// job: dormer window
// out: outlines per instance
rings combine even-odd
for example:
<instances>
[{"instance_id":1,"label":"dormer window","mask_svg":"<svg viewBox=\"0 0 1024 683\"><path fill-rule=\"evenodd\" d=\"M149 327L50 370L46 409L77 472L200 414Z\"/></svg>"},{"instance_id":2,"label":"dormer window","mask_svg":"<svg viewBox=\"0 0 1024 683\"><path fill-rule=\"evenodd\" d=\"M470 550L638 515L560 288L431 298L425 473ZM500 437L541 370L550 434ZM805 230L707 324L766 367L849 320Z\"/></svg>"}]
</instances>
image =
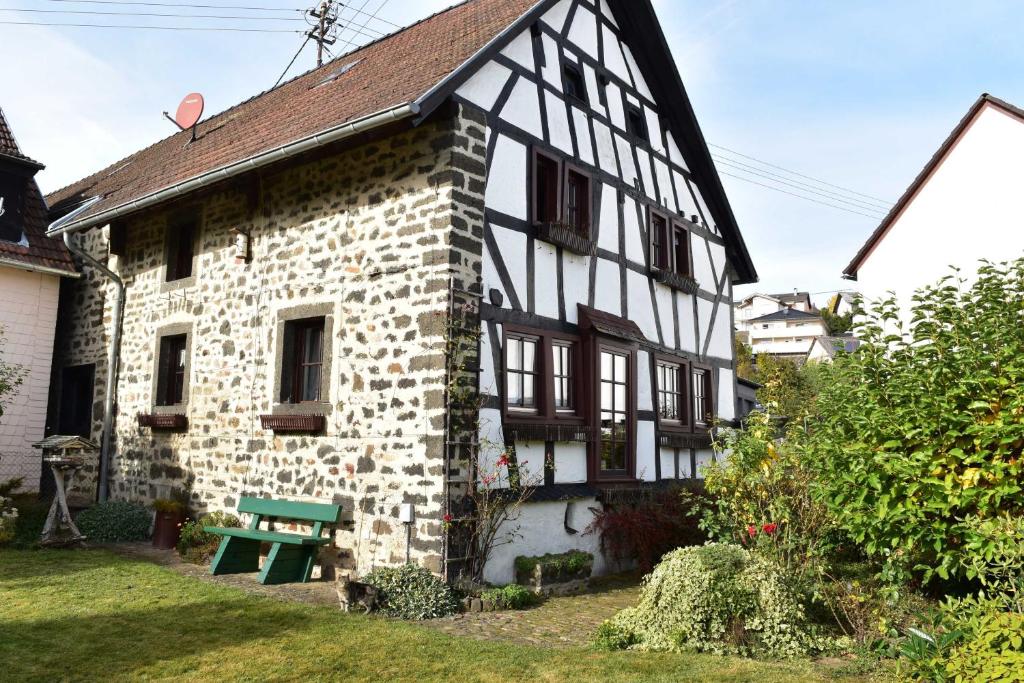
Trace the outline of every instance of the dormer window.
<instances>
[{"instance_id":1,"label":"dormer window","mask_svg":"<svg viewBox=\"0 0 1024 683\"><path fill-rule=\"evenodd\" d=\"M576 101L582 104L587 104L588 101L584 77L579 67L568 63L563 66L563 75L565 91L568 98Z\"/></svg>"},{"instance_id":2,"label":"dormer window","mask_svg":"<svg viewBox=\"0 0 1024 683\"><path fill-rule=\"evenodd\" d=\"M635 105L628 104L626 113L627 123L627 132L635 138L649 143L649 136L645 117L641 108Z\"/></svg>"},{"instance_id":3,"label":"dormer window","mask_svg":"<svg viewBox=\"0 0 1024 683\"><path fill-rule=\"evenodd\" d=\"M24 198L27 181L25 177L6 173L0 173L0 240L19 244L23 239L23 224Z\"/></svg>"}]
</instances>

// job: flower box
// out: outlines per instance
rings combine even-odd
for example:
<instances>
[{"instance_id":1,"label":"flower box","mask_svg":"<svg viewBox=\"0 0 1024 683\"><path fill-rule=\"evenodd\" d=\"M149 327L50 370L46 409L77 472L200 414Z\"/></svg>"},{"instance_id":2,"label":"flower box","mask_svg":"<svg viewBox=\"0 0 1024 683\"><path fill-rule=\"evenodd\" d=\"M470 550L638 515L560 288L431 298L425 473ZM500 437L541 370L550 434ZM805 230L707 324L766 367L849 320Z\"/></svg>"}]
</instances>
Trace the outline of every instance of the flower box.
<instances>
[{"instance_id":1,"label":"flower box","mask_svg":"<svg viewBox=\"0 0 1024 683\"><path fill-rule=\"evenodd\" d=\"M687 294L696 294L699 290L699 283L692 277L680 274L672 271L659 269L652 270L652 275L655 280L672 288Z\"/></svg>"},{"instance_id":2,"label":"flower box","mask_svg":"<svg viewBox=\"0 0 1024 683\"><path fill-rule=\"evenodd\" d=\"M587 256L593 256L596 252L596 243L587 236L580 233L564 223L544 223L539 225L538 238L576 254Z\"/></svg>"},{"instance_id":3,"label":"flower box","mask_svg":"<svg viewBox=\"0 0 1024 683\"><path fill-rule=\"evenodd\" d=\"M578 550L561 554L550 554L538 557L519 556L515 559L516 582L529 588L539 595L562 595L580 592L585 589L593 569L593 555Z\"/></svg>"},{"instance_id":4,"label":"flower box","mask_svg":"<svg viewBox=\"0 0 1024 683\"><path fill-rule=\"evenodd\" d=\"M182 414L139 414L137 417L139 426L153 430L168 431L181 431L188 428L188 418Z\"/></svg>"},{"instance_id":5,"label":"flower box","mask_svg":"<svg viewBox=\"0 0 1024 683\"><path fill-rule=\"evenodd\" d=\"M262 428L277 433L322 433L326 427L326 417L322 415L260 415Z\"/></svg>"}]
</instances>

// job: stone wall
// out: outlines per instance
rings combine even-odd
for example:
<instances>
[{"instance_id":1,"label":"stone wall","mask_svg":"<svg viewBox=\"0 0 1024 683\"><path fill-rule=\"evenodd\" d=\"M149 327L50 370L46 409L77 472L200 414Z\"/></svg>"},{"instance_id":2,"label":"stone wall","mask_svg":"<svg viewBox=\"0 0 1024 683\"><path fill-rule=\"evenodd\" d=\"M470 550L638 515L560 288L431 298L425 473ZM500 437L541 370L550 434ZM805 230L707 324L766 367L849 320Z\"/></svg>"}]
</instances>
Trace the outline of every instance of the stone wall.
<instances>
[{"instance_id":1,"label":"stone wall","mask_svg":"<svg viewBox=\"0 0 1024 683\"><path fill-rule=\"evenodd\" d=\"M234 510L241 495L268 495L296 500L341 503L344 511L336 546L324 553L330 563L362 573L377 565L405 562L407 533L396 517L402 502L415 503L418 517L411 534L411 557L434 571L442 570L443 536L446 354L445 343L450 277L463 287L479 274L484 164L483 128L471 113L461 110L397 135L280 170L264 171L253 182L207 194L193 205L202 216L193 282L174 288L163 282L165 231L171 216L190 205L178 204L127 221L127 250L109 261L127 284L115 448L110 473L111 498L144 501L186 492L195 510ZM274 411L279 319L297 307L329 311L331 364L326 431L320 435L278 435L262 429L259 416ZM61 366L97 362L96 437L98 441L107 336L110 331L112 290L90 273L87 282L68 288L62 317ZM158 334L169 327L190 329L186 433L162 433L138 426L136 415L152 412ZM251 262L236 260L232 229L251 234ZM105 253L103 235L95 230L84 241L94 252Z\"/></svg>"}]
</instances>

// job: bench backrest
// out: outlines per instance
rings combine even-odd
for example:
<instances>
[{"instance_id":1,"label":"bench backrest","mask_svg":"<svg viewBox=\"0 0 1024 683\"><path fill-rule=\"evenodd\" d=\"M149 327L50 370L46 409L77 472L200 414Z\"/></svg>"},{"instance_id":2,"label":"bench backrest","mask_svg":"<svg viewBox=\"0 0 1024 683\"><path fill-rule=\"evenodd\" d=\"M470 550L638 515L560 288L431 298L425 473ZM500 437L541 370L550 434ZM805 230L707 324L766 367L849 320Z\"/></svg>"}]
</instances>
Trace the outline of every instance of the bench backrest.
<instances>
[{"instance_id":1,"label":"bench backrest","mask_svg":"<svg viewBox=\"0 0 1024 683\"><path fill-rule=\"evenodd\" d=\"M261 516L288 519L299 521L303 520L331 524L337 524L341 513L341 505L310 503L248 497L242 497L237 510L242 513L248 513Z\"/></svg>"}]
</instances>

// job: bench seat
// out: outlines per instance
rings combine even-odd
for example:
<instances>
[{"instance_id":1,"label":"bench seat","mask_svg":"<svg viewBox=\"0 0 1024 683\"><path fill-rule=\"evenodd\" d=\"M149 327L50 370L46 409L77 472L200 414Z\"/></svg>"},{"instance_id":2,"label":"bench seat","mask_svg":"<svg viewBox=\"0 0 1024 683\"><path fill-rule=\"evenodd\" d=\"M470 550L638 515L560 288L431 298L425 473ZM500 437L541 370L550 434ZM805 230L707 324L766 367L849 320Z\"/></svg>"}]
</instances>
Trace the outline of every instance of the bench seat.
<instances>
[{"instance_id":1,"label":"bench seat","mask_svg":"<svg viewBox=\"0 0 1024 683\"><path fill-rule=\"evenodd\" d=\"M331 539L324 537L305 536L298 534L237 528L204 527L205 531L222 536L244 538L270 543L279 543L297 545L324 545L329 543Z\"/></svg>"}]
</instances>

